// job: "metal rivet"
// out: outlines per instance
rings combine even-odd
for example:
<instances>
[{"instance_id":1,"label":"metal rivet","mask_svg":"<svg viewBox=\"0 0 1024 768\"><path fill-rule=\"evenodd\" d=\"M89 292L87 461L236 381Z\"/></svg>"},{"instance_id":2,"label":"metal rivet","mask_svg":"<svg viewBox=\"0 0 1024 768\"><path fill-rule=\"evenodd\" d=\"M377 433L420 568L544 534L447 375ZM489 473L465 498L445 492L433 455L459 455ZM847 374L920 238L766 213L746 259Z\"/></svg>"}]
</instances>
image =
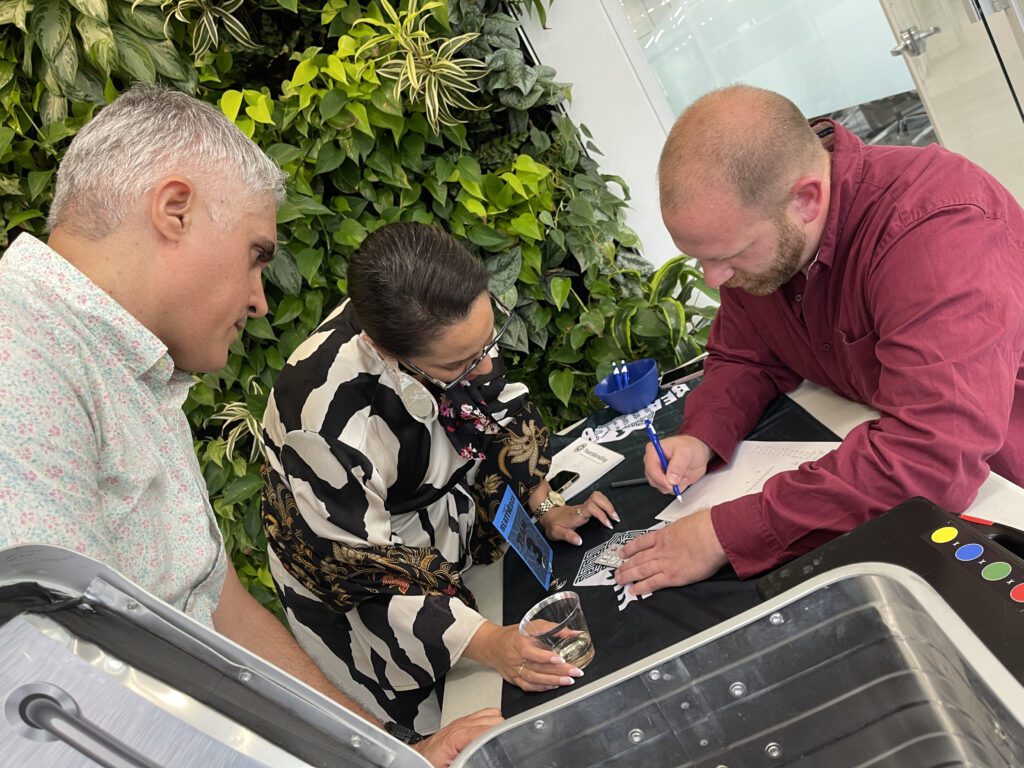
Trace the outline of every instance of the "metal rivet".
<instances>
[{"instance_id":1,"label":"metal rivet","mask_svg":"<svg viewBox=\"0 0 1024 768\"><path fill-rule=\"evenodd\" d=\"M358 750L361 746L361 737L358 735L353 735L350 740L352 746Z\"/></svg>"},{"instance_id":2,"label":"metal rivet","mask_svg":"<svg viewBox=\"0 0 1024 768\"><path fill-rule=\"evenodd\" d=\"M731 684L729 690L731 694L734 698L739 698L745 695L747 691L745 684L741 682L736 682Z\"/></svg>"},{"instance_id":3,"label":"metal rivet","mask_svg":"<svg viewBox=\"0 0 1024 768\"><path fill-rule=\"evenodd\" d=\"M541 730L545 727L545 723L543 719L539 719L533 722L533 727L537 730Z\"/></svg>"},{"instance_id":4,"label":"metal rivet","mask_svg":"<svg viewBox=\"0 0 1024 768\"><path fill-rule=\"evenodd\" d=\"M126 610L131 611L137 611L140 607L139 603L133 598L126 599L125 606Z\"/></svg>"},{"instance_id":5,"label":"metal rivet","mask_svg":"<svg viewBox=\"0 0 1024 768\"><path fill-rule=\"evenodd\" d=\"M776 626L781 625L785 622L785 619L781 613L777 612L770 615L769 620L771 624Z\"/></svg>"},{"instance_id":6,"label":"metal rivet","mask_svg":"<svg viewBox=\"0 0 1024 768\"><path fill-rule=\"evenodd\" d=\"M683 710L687 710L690 706L689 702L684 701L680 703L680 708Z\"/></svg>"},{"instance_id":7,"label":"metal rivet","mask_svg":"<svg viewBox=\"0 0 1024 768\"><path fill-rule=\"evenodd\" d=\"M641 742L644 738L644 734L642 730L634 728L628 732L627 737L632 743L637 743Z\"/></svg>"},{"instance_id":8,"label":"metal rivet","mask_svg":"<svg viewBox=\"0 0 1024 768\"><path fill-rule=\"evenodd\" d=\"M660 670L655 669L649 671L648 676L650 680L655 681L659 680L661 678L661 674Z\"/></svg>"},{"instance_id":9,"label":"metal rivet","mask_svg":"<svg viewBox=\"0 0 1024 768\"><path fill-rule=\"evenodd\" d=\"M243 683L249 683L252 679L252 673L247 670L242 670L238 676L239 681Z\"/></svg>"},{"instance_id":10,"label":"metal rivet","mask_svg":"<svg viewBox=\"0 0 1024 768\"><path fill-rule=\"evenodd\" d=\"M783 750L780 744L773 742L767 745L765 749L766 755L771 758L776 759L782 756Z\"/></svg>"},{"instance_id":11,"label":"metal rivet","mask_svg":"<svg viewBox=\"0 0 1024 768\"><path fill-rule=\"evenodd\" d=\"M699 743L700 747L704 747L708 746L708 742L709 743L707 739L701 739Z\"/></svg>"}]
</instances>

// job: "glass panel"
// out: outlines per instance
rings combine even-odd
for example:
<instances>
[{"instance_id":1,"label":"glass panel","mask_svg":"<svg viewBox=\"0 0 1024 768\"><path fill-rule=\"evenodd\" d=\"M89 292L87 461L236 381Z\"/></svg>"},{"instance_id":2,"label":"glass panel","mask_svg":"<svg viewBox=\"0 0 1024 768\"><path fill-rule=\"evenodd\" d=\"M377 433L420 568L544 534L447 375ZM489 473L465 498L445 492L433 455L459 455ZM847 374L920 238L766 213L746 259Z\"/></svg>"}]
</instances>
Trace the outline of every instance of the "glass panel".
<instances>
[{"instance_id":1,"label":"glass panel","mask_svg":"<svg viewBox=\"0 0 1024 768\"><path fill-rule=\"evenodd\" d=\"M910 91L915 87L904 64L889 54L893 37L879 6L868 0L835 0L825 3L808 0L660 0L604 0L608 6L619 5L676 114L703 93L739 81L775 90L793 99L808 115L821 115Z\"/></svg>"}]
</instances>

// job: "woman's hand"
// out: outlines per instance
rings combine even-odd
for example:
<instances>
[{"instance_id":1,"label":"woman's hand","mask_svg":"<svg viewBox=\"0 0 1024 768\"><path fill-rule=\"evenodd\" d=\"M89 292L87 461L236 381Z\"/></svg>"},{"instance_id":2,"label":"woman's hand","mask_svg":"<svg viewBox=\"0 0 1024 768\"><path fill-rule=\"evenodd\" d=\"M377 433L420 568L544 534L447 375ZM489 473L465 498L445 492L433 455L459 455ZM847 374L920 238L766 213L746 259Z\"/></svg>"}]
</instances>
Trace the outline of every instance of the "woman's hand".
<instances>
[{"instance_id":1,"label":"woman's hand","mask_svg":"<svg viewBox=\"0 0 1024 768\"><path fill-rule=\"evenodd\" d=\"M579 505L567 505L553 508L541 518L539 522L547 538L553 541L563 540L576 545L582 545L582 538L576 533L576 529L588 522L592 518L596 519L608 528L612 528L613 521L619 523L620 519L611 502L603 493L595 490L586 501Z\"/></svg>"},{"instance_id":2,"label":"woman's hand","mask_svg":"<svg viewBox=\"0 0 1024 768\"><path fill-rule=\"evenodd\" d=\"M583 671L570 664L565 663L559 656L519 633L517 625L500 626L487 622L478 629L466 650L466 655L497 670L504 680L529 692L552 690L562 686L574 685L575 678L583 677Z\"/></svg>"}]
</instances>

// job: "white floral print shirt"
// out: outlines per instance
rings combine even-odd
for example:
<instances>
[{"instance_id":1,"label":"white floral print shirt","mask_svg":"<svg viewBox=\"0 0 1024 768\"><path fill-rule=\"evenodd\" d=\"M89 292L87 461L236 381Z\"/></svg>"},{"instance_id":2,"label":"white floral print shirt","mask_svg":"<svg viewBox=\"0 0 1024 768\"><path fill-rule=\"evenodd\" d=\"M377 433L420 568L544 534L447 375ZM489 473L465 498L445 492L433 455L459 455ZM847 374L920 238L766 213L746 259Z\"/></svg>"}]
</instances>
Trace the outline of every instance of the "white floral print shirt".
<instances>
[{"instance_id":1,"label":"white floral print shirt","mask_svg":"<svg viewBox=\"0 0 1024 768\"><path fill-rule=\"evenodd\" d=\"M146 590L210 626L227 568L224 546L193 449L191 432L182 407L193 378L176 370L164 344L125 309L46 244L23 233L0 260L0 548L27 543L57 545L83 553L112 566Z\"/></svg>"}]
</instances>

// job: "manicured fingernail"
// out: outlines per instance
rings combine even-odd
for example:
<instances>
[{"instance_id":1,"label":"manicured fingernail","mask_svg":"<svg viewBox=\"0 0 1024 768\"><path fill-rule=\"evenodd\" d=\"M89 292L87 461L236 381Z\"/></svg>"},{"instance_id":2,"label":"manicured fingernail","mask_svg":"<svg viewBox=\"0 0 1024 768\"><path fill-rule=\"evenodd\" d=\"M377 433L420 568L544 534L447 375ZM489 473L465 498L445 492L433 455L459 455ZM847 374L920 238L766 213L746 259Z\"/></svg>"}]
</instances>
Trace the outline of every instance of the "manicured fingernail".
<instances>
[{"instance_id":1,"label":"manicured fingernail","mask_svg":"<svg viewBox=\"0 0 1024 768\"><path fill-rule=\"evenodd\" d=\"M575 678L578 678L584 676L584 672L577 668L571 668L569 671L569 675Z\"/></svg>"},{"instance_id":2,"label":"manicured fingernail","mask_svg":"<svg viewBox=\"0 0 1024 768\"><path fill-rule=\"evenodd\" d=\"M559 655L554 655L549 659L549 663L554 664L561 664L565 662Z\"/></svg>"},{"instance_id":3,"label":"manicured fingernail","mask_svg":"<svg viewBox=\"0 0 1024 768\"><path fill-rule=\"evenodd\" d=\"M610 529L614 526L611 524L613 523L605 521L607 522L604 522L605 527L609 528Z\"/></svg>"},{"instance_id":4,"label":"manicured fingernail","mask_svg":"<svg viewBox=\"0 0 1024 768\"><path fill-rule=\"evenodd\" d=\"M578 546L582 545L582 538L578 537L577 537L574 542L575 545Z\"/></svg>"},{"instance_id":5,"label":"manicured fingernail","mask_svg":"<svg viewBox=\"0 0 1024 768\"><path fill-rule=\"evenodd\" d=\"M678 475L673 473L667 476L667 479L670 485L676 485L679 483L680 479Z\"/></svg>"},{"instance_id":6,"label":"manicured fingernail","mask_svg":"<svg viewBox=\"0 0 1024 768\"><path fill-rule=\"evenodd\" d=\"M566 686L573 685L576 681L571 677L560 677L559 681L561 685Z\"/></svg>"},{"instance_id":7,"label":"manicured fingernail","mask_svg":"<svg viewBox=\"0 0 1024 768\"><path fill-rule=\"evenodd\" d=\"M617 522L621 522L621 519L618 514L612 513L612 518Z\"/></svg>"},{"instance_id":8,"label":"manicured fingernail","mask_svg":"<svg viewBox=\"0 0 1024 768\"><path fill-rule=\"evenodd\" d=\"M548 687L547 685L547 690L555 690L561 687L557 685L549 685Z\"/></svg>"}]
</instances>

